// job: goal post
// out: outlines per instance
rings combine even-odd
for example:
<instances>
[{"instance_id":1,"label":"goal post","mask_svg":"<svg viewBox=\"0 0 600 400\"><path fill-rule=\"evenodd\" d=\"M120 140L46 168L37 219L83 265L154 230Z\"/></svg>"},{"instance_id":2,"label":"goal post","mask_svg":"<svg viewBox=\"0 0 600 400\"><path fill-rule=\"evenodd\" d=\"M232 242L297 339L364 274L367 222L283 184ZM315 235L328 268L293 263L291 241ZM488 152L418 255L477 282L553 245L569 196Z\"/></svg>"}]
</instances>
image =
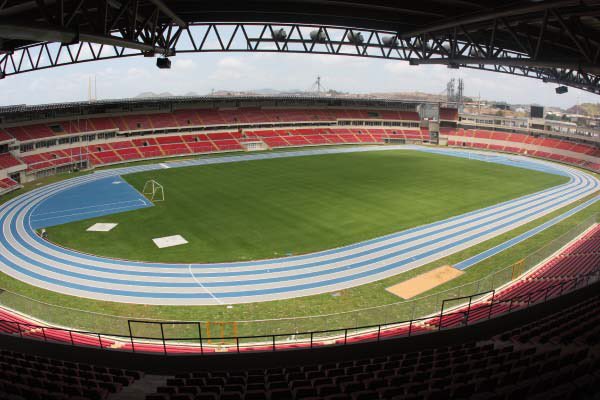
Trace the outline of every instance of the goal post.
<instances>
[{"instance_id":1,"label":"goal post","mask_svg":"<svg viewBox=\"0 0 600 400\"><path fill-rule=\"evenodd\" d=\"M154 180L148 180L144 185L142 193L148 197L150 201L157 202L164 201L165 199L164 189L161 184Z\"/></svg>"},{"instance_id":2,"label":"goal post","mask_svg":"<svg viewBox=\"0 0 600 400\"><path fill-rule=\"evenodd\" d=\"M261 140L240 140L240 143L243 149L248 152L253 151L259 151L268 150L269 148L267 144Z\"/></svg>"}]
</instances>

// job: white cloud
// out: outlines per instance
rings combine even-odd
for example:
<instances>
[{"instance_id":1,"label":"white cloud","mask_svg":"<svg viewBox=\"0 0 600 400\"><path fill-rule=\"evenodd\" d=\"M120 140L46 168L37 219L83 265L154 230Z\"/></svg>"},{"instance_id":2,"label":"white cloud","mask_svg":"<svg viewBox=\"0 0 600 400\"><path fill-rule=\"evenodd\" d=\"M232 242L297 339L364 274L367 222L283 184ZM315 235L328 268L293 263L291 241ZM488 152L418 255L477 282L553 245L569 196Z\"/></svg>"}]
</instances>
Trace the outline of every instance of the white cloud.
<instances>
[{"instance_id":1,"label":"white cloud","mask_svg":"<svg viewBox=\"0 0 600 400\"><path fill-rule=\"evenodd\" d=\"M132 67L127 70L127 75L126 75L128 79L143 79L150 78L151 74L151 72L146 69L136 67Z\"/></svg>"},{"instance_id":2,"label":"white cloud","mask_svg":"<svg viewBox=\"0 0 600 400\"><path fill-rule=\"evenodd\" d=\"M175 59L175 61L173 64L174 69L181 70L188 70L196 68L196 64L193 60L189 59Z\"/></svg>"},{"instance_id":3,"label":"white cloud","mask_svg":"<svg viewBox=\"0 0 600 400\"><path fill-rule=\"evenodd\" d=\"M466 95L476 96L480 93L482 98L500 100L516 103L535 103L568 107L579 101L599 101L598 96L570 88L568 94L558 96L553 93L556 85L544 84L539 80L468 69L449 69L444 66L412 66L402 61L379 60L345 56L265 53L232 54L214 53L182 54L173 58L173 69L161 70L155 67L155 58L131 57L122 59L88 63L45 70L8 77L0 82L0 104L43 103L81 100L86 98L89 76L97 76L99 98L131 97L146 91L182 94L192 91L199 93L208 93L211 89L244 90L270 88L284 90L298 89L305 90L311 87L317 76L321 76L325 88L358 93L375 92L422 91L433 93L443 93L448 80L453 77L464 77Z\"/></svg>"},{"instance_id":4,"label":"white cloud","mask_svg":"<svg viewBox=\"0 0 600 400\"><path fill-rule=\"evenodd\" d=\"M226 57L224 58L223 58L217 62L217 67L221 68L234 69L238 69L242 68L244 64L243 65L242 61L237 58L231 57Z\"/></svg>"}]
</instances>

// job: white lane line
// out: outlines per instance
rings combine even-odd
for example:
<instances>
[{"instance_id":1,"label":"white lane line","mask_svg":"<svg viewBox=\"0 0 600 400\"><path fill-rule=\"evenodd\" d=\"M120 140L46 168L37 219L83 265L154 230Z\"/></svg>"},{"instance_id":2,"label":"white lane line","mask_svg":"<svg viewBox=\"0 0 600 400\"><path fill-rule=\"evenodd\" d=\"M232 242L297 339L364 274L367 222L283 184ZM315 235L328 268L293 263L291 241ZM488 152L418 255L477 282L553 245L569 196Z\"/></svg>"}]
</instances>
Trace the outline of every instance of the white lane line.
<instances>
[{"instance_id":1,"label":"white lane line","mask_svg":"<svg viewBox=\"0 0 600 400\"><path fill-rule=\"evenodd\" d=\"M206 287L196 280L196 277L192 274L194 273L190 273L190 274L194 279L199 286L203 288L206 292L210 294L210 295L215 301L219 302L219 301L211 292L206 289ZM574 188L581 186L581 182L580 184L574 185ZM256 296L259 297L270 297L267 295L263 295L261 296ZM191 265L188 265L188 269L191 269ZM22 235L23 231L22 233L19 226L19 231ZM187 301L183 300L180 302L184 303ZM582 190L578 189L577 192ZM542 200L544 199L539 199Z\"/></svg>"},{"instance_id":2,"label":"white lane line","mask_svg":"<svg viewBox=\"0 0 600 400\"><path fill-rule=\"evenodd\" d=\"M373 257L373 253L369 254L369 258ZM404 246L399 246L402 247L406 247L409 245L402 245ZM64 256L65 255L59 254L56 255L60 256ZM531 205L530 206L529 204L528 209L533 206ZM390 250L386 251L384 252L386 253ZM366 257L364 256L360 257L362 258ZM536 206L539 206L539 203L537 203L538 205ZM439 234L435 236L438 237L436 236L441 235ZM496 212L496 216L498 215ZM111 267L113 266L115 265L111 265ZM465 226L464 224L463 226ZM428 239L430 239L429 237ZM38 247L37 245L36 247ZM125 268L127 268L126 266ZM197 269L197 266L196 267Z\"/></svg>"},{"instance_id":3,"label":"white lane line","mask_svg":"<svg viewBox=\"0 0 600 400\"><path fill-rule=\"evenodd\" d=\"M210 291L204 287L204 286L201 282L197 280L193 273L191 266L191 264L189 264L188 267L189 272L195 282L207 293L220 305L221 305L225 304L219 299Z\"/></svg>"}]
</instances>

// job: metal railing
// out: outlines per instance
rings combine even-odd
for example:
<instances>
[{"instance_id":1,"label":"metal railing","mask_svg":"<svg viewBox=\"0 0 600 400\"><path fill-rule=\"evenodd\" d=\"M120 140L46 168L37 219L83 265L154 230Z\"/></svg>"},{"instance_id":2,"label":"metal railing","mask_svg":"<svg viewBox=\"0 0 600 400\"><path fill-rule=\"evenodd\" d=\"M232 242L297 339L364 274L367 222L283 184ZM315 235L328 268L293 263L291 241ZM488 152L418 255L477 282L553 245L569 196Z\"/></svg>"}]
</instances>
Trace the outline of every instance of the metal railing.
<instances>
[{"instance_id":1,"label":"metal railing","mask_svg":"<svg viewBox=\"0 0 600 400\"><path fill-rule=\"evenodd\" d=\"M275 346L306 342L313 346L315 342L347 340L370 329L381 331L400 324L409 324L409 335L420 334L420 329L413 329L418 322L429 320L431 315L444 315L448 309L453 309L458 305L473 303L526 273L532 268L552 255L587 229L599 221L599 214L594 214L560 236L519 261L474 281L432 294L422 296L410 301L404 301L329 314L241 321L232 321L225 318L215 321L172 321L132 318L82 310L41 302L0 288L0 306L25 313L23 319L39 319L44 322L16 325L30 327L27 337L39 333L42 339L50 332L59 337L58 332L70 332L68 340L61 336L60 341L72 341L72 334L96 335L99 340L93 345L104 348L114 345L121 348L128 348L111 342L126 340L134 351L137 343L134 339L167 344L172 343L198 343L200 353L207 349L247 346L260 337ZM0 321L0 331L6 331L1 328L11 321ZM19 335L24 333L18 328Z\"/></svg>"},{"instance_id":2,"label":"metal railing","mask_svg":"<svg viewBox=\"0 0 600 400\"><path fill-rule=\"evenodd\" d=\"M176 326L186 335L195 334L196 329L191 327L199 321L204 328L203 335L207 338L225 336L285 335L291 332L301 332L318 331L324 328L331 329L340 329L392 324L396 321L408 321L420 317L437 313L449 304L443 300L478 295L498 288L522 275L555 253L591 226L600 221L600 214L593 214L557 238L520 260L479 279L430 294L424 294L414 299L327 314L288 317L285 315L267 319L234 321L227 317L227 309L210 321L200 319L193 321L174 321L113 315L100 312L87 311L43 302L6 290L0 290L0 306L21 312L31 318L40 320L39 325L49 324L56 326L73 327L90 332L103 332L109 326L112 336L130 336L132 329L134 334L160 338L160 328L151 326L155 323L164 322ZM290 307L285 307L285 313L294 305L294 300L288 300ZM128 320L141 321L132 328ZM167 328L168 333L176 328ZM206 330L212 328L211 333Z\"/></svg>"},{"instance_id":3,"label":"metal railing","mask_svg":"<svg viewBox=\"0 0 600 400\"><path fill-rule=\"evenodd\" d=\"M402 321L349 328L310 331L298 333L240 336L224 336L217 339L202 336L204 322L158 322L152 323L160 330L160 337L134 334L131 330L129 335L117 335L44 326L9 320L0 320L0 333L51 342L133 352L150 352L176 355L188 353L205 354L213 354L225 351L237 353L252 351L271 351L339 345L345 345L356 342L369 342L421 335L442 330L460 328L533 306L600 281L600 264L593 272L561 281L547 287L509 298L497 297L497 293L493 290L453 299L445 299L440 314ZM172 327L182 325L193 327L198 336L181 335L182 330L177 328L178 336L169 336ZM459 304L447 312L443 311L446 304ZM150 322L130 320L129 327L136 323L148 324Z\"/></svg>"}]
</instances>

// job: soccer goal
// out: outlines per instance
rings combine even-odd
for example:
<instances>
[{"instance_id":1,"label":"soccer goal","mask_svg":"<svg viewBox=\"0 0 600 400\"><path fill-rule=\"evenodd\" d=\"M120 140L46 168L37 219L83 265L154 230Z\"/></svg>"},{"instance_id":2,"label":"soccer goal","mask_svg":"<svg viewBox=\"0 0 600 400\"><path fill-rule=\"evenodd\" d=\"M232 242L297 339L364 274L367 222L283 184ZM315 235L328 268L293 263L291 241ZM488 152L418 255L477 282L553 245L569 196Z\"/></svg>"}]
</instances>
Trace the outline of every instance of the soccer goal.
<instances>
[{"instance_id":1,"label":"soccer goal","mask_svg":"<svg viewBox=\"0 0 600 400\"><path fill-rule=\"evenodd\" d=\"M253 140L251 141L240 141L240 143L244 150L249 152L252 151L259 151L268 150L268 145L262 141L258 140Z\"/></svg>"},{"instance_id":2,"label":"soccer goal","mask_svg":"<svg viewBox=\"0 0 600 400\"><path fill-rule=\"evenodd\" d=\"M156 202L163 201L165 200L164 187L155 180L148 180L145 184L143 190L143 194L147 196L151 201Z\"/></svg>"}]
</instances>

